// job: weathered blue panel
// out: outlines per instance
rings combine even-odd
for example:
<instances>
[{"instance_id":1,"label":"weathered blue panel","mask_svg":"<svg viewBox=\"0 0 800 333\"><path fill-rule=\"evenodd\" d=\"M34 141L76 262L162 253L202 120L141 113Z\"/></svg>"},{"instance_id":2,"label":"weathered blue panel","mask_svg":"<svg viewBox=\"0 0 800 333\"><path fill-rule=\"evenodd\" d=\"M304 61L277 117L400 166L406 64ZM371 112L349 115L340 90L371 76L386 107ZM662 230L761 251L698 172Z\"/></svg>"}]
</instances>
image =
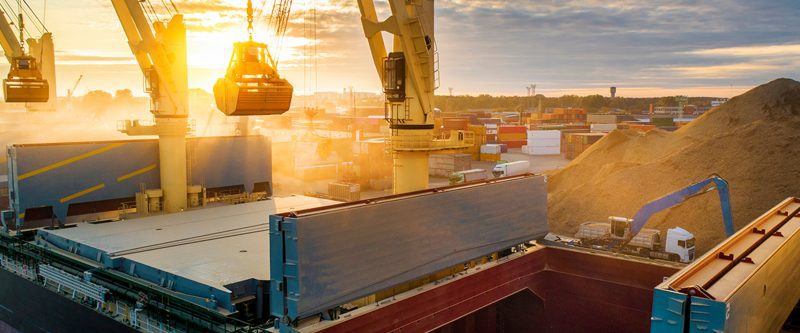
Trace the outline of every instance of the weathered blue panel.
<instances>
[{"instance_id":1,"label":"weathered blue panel","mask_svg":"<svg viewBox=\"0 0 800 333\"><path fill-rule=\"evenodd\" d=\"M253 192L253 183L271 181L271 150L269 138L261 136L250 136L246 137L203 137L190 139L187 143L188 167L190 171L191 183L202 185L209 188L237 185L244 185L247 192Z\"/></svg>"},{"instance_id":2,"label":"weathered blue panel","mask_svg":"<svg viewBox=\"0 0 800 333\"><path fill-rule=\"evenodd\" d=\"M718 332L725 332L729 309L729 304L719 301L697 297L692 297L689 318L689 333Z\"/></svg>"},{"instance_id":3,"label":"weathered blue panel","mask_svg":"<svg viewBox=\"0 0 800 333\"><path fill-rule=\"evenodd\" d=\"M49 144L15 145L8 148L9 186L12 210L17 213L16 222L18 228L23 225L26 209L51 206L59 221L65 221L69 204L133 197L143 183L148 188L160 188L157 140L130 140L94 142ZM257 182L271 182L271 152L268 138L260 136L246 137L220 137L190 138L187 142L188 171L191 184L213 187L244 185L249 192Z\"/></svg>"},{"instance_id":4,"label":"weathered blue panel","mask_svg":"<svg viewBox=\"0 0 800 333\"><path fill-rule=\"evenodd\" d=\"M159 183L158 170L158 146L155 140L140 140L138 141L116 141L52 144L16 145L9 148L8 153L11 200L11 208L18 213L17 225L21 226L24 220L26 209L51 206L56 216L63 222L66 217L69 204L130 197L137 191L141 182L150 188L157 188ZM119 178L150 167L148 171L123 179Z\"/></svg>"},{"instance_id":5,"label":"weathered blue panel","mask_svg":"<svg viewBox=\"0 0 800 333\"><path fill-rule=\"evenodd\" d=\"M282 277L284 276L282 266L283 268L283 260L271 260L269 261L270 269L270 295L278 295L269 299L270 309L284 309L285 306L283 296L284 285ZM270 215L269 238L270 254L283 253L283 235L280 229L281 216ZM271 277L281 277L279 280Z\"/></svg>"},{"instance_id":6,"label":"weathered blue panel","mask_svg":"<svg viewBox=\"0 0 800 333\"><path fill-rule=\"evenodd\" d=\"M441 191L428 191L358 203L329 210L285 215L280 223L284 246L277 252L271 252L271 263L284 262L283 270L271 270L271 281L286 281L286 295L283 301L272 304L285 306L271 308L273 315L291 320L311 316L344 303L441 270L545 235L548 231L547 218L546 186L543 177L530 176L496 181L480 185L461 186ZM272 298L285 294L278 290L271 290Z\"/></svg>"},{"instance_id":7,"label":"weathered blue panel","mask_svg":"<svg viewBox=\"0 0 800 333\"><path fill-rule=\"evenodd\" d=\"M688 296L683 293L657 288L654 291L651 319L651 333L679 333L683 332L685 325L685 320L688 303Z\"/></svg>"}]
</instances>

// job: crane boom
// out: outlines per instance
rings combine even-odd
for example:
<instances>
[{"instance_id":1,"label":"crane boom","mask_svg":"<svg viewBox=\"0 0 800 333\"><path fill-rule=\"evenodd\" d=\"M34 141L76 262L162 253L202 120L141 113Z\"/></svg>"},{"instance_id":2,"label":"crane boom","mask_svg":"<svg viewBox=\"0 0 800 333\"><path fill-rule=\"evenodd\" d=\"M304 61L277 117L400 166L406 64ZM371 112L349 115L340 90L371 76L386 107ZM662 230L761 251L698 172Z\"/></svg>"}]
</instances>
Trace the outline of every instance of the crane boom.
<instances>
[{"instance_id":1,"label":"crane boom","mask_svg":"<svg viewBox=\"0 0 800 333\"><path fill-rule=\"evenodd\" d=\"M728 182L717 175L713 175L702 181L695 183L677 191L647 203L634 215L631 227L631 239L636 237L651 216L659 212L678 205L690 198L710 191L716 189L718 193L721 207L726 236L730 237L734 232L733 218L731 208ZM712 183L714 187L708 188Z\"/></svg>"},{"instance_id":2,"label":"crane boom","mask_svg":"<svg viewBox=\"0 0 800 333\"><path fill-rule=\"evenodd\" d=\"M21 46L20 42L6 15L7 14L0 9L0 13L2 17L0 20L0 46L2 46L5 56L9 63L12 63L14 57L18 57L22 55Z\"/></svg>"},{"instance_id":3,"label":"crane boom","mask_svg":"<svg viewBox=\"0 0 800 333\"><path fill-rule=\"evenodd\" d=\"M74 84L72 88L68 92L68 97L71 98L81 81L83 77L83 75L81 74Z\"/></svg>"},{"instance_id":4,"label":"crane boom","mask_svg":"<svg viewBox=\"0 0 800 333\"><path fill-rule=\"evenodd\" d=\"M155 96L158 107L152 111L158 115L187 115L188 85L186 57L186 37L182 14L175 14L168 23L159 21L153 22L151 27L138 0L111 0L128 39L130 48L145 76L153 89L158 88L162 94Z\"/></svg>"}]
</instances>

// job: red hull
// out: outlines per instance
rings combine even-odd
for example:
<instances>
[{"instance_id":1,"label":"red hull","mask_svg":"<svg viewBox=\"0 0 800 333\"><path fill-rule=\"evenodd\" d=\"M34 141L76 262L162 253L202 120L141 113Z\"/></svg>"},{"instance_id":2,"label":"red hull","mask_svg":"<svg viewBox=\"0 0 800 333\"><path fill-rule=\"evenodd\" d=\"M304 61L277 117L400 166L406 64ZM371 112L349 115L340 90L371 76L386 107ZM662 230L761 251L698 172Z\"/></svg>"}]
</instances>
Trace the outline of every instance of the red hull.
<instances>
[{"instance_id":1,"label":"red hull","mask_svg":"<svg viewBox=\"0 0 800 333\"><path fill-rule=\"evenodd\" d=\"M425 291L410 297L381 306L372 311L341 320L337 325L326 328L323 332L425 332L429 331L448 332L644 332L649 331L653 288L665 278L676 272L674 268L555 248L543 248L501 264Z\"/></svg>"}]
</instances>

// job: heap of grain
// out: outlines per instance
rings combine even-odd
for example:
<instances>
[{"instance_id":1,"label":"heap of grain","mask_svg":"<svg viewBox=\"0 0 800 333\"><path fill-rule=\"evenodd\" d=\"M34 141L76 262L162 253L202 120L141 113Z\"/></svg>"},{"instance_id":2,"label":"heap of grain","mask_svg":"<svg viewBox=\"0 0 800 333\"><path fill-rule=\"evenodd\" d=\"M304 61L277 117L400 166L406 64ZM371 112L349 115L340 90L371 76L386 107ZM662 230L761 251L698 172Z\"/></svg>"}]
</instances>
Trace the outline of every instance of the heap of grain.
<instances>
[{"instance_id":1,"label":"heap of grain","mask_svg":"<svg viewBox=\"0 0 800 333\"><path fill-rule=\"evenodd\" d=\"M563 169L551 175L549 182L549 209L551 229L560 234L573 235L579 224L586 221L603 221L611 215L632 217L639 208L647 202L703 179L712 174L717 174L729 181L735 227L739 229L785 198L791 196L800 196L800 82L788 79L779 79L755 88L710 111L688 125L672 133L656 130L645 133L634 131L614 131L589 149ZM703 253L725 238L720 206L716 192L710 192L651 218L645 227L661 229L663 233L669 227L680 226L695 234L699 252Z\"/></svg>"}]
</instances>

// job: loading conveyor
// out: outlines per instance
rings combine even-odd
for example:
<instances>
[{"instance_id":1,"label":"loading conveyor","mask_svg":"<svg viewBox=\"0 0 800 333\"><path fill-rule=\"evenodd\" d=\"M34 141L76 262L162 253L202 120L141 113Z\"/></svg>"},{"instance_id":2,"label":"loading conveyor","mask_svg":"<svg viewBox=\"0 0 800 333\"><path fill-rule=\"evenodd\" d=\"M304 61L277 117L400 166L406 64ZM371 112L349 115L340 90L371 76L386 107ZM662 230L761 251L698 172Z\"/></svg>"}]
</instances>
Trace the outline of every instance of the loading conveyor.
<instances>
[{"instance_id":1,"label":"loading conveyor","mask_svg":"<svg viewBox=\"0 0 800 333\"><path fill-rule=\"evenodd\" d=\"M755 220L689 266L666 280L655 289L651 322L651 332L777 332L800 298L800 289L796 286L800 273L795 264L800 252L800 198L789 198Z\"/></svg>"}]
</instances>

